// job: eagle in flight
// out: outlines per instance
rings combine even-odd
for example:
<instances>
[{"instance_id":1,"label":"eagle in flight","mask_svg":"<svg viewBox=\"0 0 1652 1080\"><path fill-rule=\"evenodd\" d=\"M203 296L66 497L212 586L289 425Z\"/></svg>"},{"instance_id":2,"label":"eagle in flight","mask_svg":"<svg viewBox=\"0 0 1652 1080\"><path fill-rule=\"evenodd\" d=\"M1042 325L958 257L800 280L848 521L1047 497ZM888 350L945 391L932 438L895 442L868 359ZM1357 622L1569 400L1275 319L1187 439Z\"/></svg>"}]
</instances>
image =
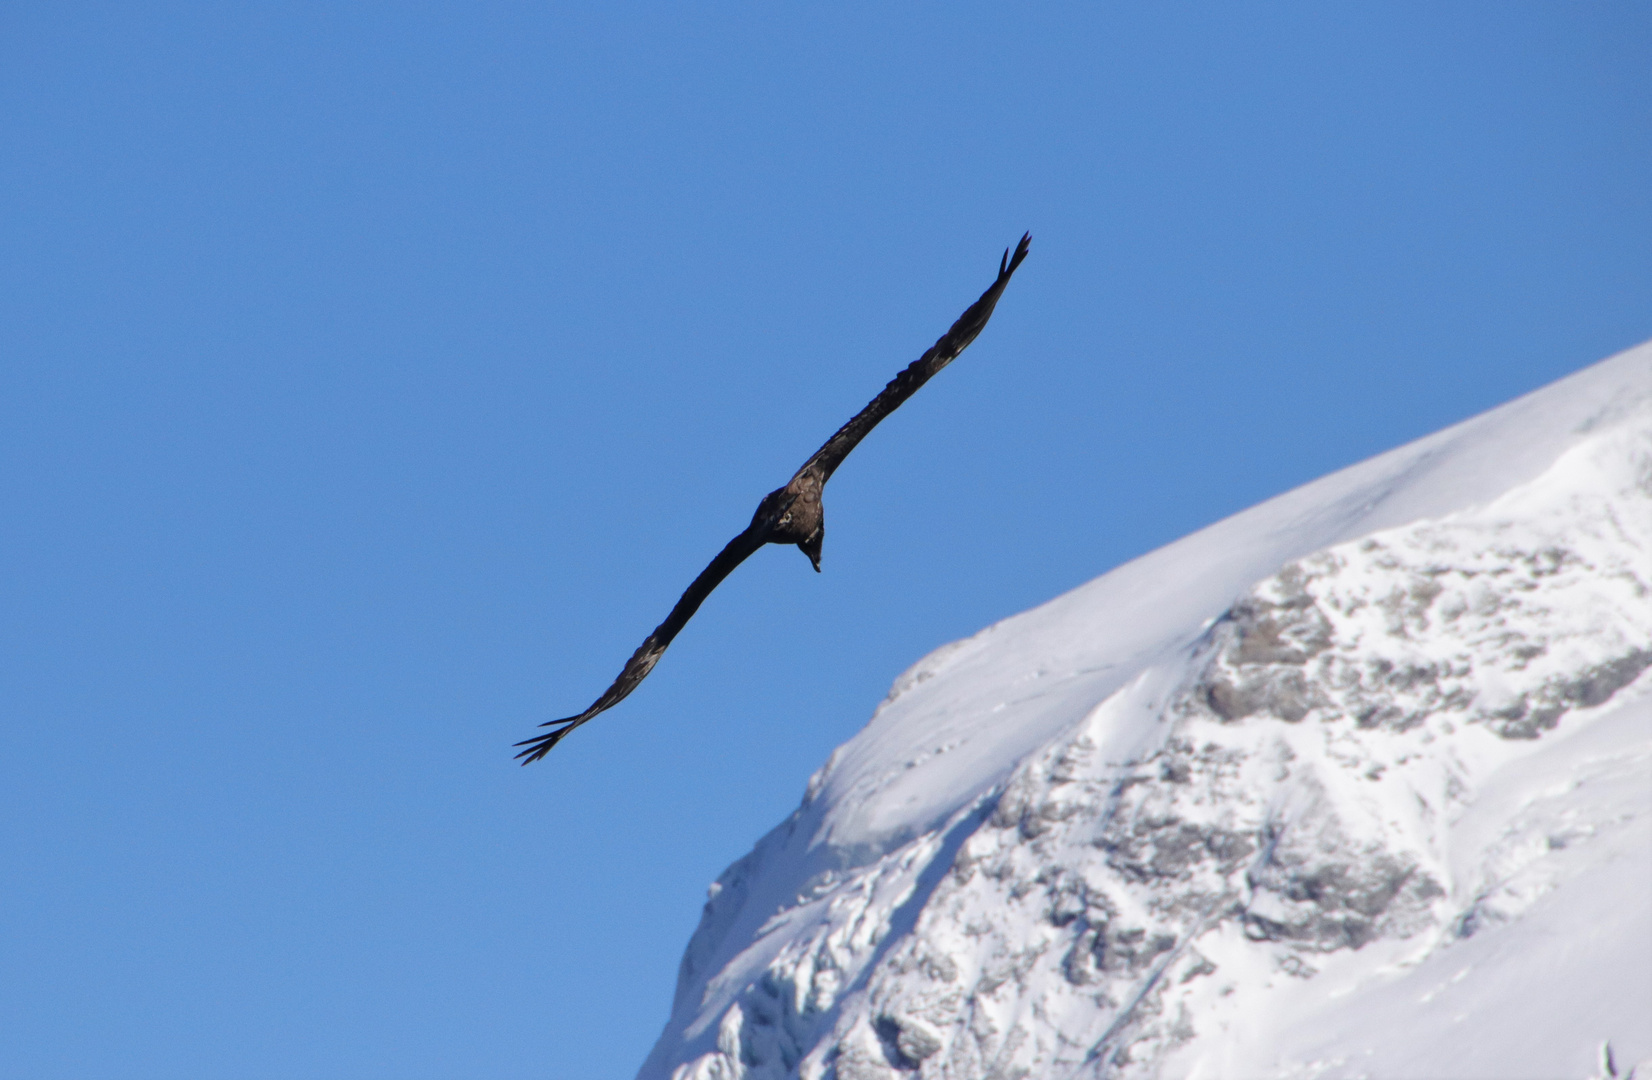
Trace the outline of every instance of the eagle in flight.
<instances>
[{"instance_id":1,"label":"eagle in flight","mask_svg":"<svg viewBox=\"0 0 1652 1080\"><path fill-rule=\"evenodd\" d=\"M553 730L516 744L524 765L542 758L571 731L625 699L649 674L674 639L712 591L743 561L767 543L796 544L819 572L824 530L822 490L837 467L868 433L975 340L988 321L1011 276L1029 253L1030 233L1023 236L1012 253L1006 248L996 280L930 349L891 380L882 391L808 459L786 485L764 496L747 528L728 543L691 584L665 619L633 654L611 686L581 714L541 724Z\"/></svg>"}]
</instances>

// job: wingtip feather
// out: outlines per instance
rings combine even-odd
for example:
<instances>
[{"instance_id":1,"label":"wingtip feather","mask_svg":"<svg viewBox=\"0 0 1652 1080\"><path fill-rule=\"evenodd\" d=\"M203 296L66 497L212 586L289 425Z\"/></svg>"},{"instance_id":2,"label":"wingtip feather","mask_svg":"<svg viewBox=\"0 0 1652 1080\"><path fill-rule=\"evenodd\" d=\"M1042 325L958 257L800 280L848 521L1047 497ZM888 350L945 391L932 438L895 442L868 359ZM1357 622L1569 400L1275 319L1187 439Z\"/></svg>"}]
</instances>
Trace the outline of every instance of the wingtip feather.
<instances>
[{"instance_id":1,"label":"wingtip feather","mask_svg":"<svg viewBox=\"0 0 1652 1080\"><path fill-rule=\"evenodd\" d=\"M1014 248L1012 253L1010 248L1006 248L1001 259L999 277L1002 280L1013 274L1029 252L1031 235L1029 230L1023 236Z\"/></svg>"},{"instance_id":2,"label":"wingtip feather","mask_svg":"<svg viewBox=\"0 0 1652 1080\"><path fill-rule=\"evenodd\" d=\"M1029 230L1023 236L1016 246L1014 254L1008 264L1008 273L1013 274L1015 270L1027 256L1030 250L1031 235Z\"/></svg>"},{"instance_id":3,"label":"wingtip feather","mask_svg":"<svg viewBox=\"0 0 1652 1080\"><path fill-rule=\"evenodd\" d=\"M541 727L553 726L566 723L565 727L513 744L517 747L528 747L514 756L525 766L544 757L560 740L577 727L578 717L543 723Z\"/></svg>"}]
</instances>

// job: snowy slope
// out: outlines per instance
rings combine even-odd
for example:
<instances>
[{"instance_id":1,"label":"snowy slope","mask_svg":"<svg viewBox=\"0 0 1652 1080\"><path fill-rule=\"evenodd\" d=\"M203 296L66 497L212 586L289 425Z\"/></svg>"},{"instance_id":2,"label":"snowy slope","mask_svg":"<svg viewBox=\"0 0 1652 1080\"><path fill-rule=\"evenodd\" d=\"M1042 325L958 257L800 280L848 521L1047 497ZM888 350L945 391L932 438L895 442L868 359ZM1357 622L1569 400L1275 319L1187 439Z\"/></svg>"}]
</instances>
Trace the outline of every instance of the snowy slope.
<instances>
[{"instance_id":1,"label":"snowy slope","mask_svg":"<svg viewBox=\"0 0 1652 1080\"><path fill-rule=\"evenodd\" d=\"M1652 345L1642 346L1484 415L1266 502L927 657L901 678L867 726L812 777L801 807L717 881L683 961L671 1020L639 1076L645 1080L1123 1077L1531 1077L1608 1075L1600 1050L1610 1040L1616 1069L1652 1075L1652 675L1652 396Z\"/></svg>"}]
</instances>

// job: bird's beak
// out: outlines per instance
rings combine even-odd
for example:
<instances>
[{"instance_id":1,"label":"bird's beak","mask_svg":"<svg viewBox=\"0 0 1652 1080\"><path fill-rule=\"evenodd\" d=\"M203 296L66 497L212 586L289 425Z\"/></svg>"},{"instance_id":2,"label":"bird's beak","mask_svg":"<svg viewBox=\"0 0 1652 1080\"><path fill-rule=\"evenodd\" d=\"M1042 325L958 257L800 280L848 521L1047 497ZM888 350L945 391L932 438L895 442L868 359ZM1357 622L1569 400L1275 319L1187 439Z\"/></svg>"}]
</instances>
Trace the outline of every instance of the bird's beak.
<instances>
[{"instance_id":1,"label":"bird's beak","mask_svg":"<svg viewBox=\"0 0 1652 1080\"><path fill-rule=\"evenodd\" d=\"M821 570L822 538L818 533L807 540L797 544L798 548L809 558L814 569L818 574Z\"/></svg>"}]
</instances>

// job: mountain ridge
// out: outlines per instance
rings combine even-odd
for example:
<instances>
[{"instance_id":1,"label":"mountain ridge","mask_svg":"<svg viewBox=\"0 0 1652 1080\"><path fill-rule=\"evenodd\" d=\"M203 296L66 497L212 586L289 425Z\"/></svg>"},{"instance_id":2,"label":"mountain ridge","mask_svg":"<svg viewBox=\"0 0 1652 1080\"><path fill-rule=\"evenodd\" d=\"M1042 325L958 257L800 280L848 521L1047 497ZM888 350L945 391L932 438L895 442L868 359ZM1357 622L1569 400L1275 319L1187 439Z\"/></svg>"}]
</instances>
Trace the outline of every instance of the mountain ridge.
<instances>
[{"instance_id":1,"label":"mountain ridge","mask_svg":"<svg viewBox=\"0 0 1652 1080\"><path fill-rule=\"evenodd\" d=\"M812 777L800 808L718 879L683 961L671 1021L638 1076L647 1080L982 1078L991 1076L1358 1075L1375 1053L1320 1046L1287 1024L1294 988L1336 980L1374 995L1459 945L1504 933L1562 889L1535 884L1566 850L1618 851L1652 811L1628 796L1567 805L1573 830L1463 842L1453 831L1504 770L1625 712L1611 768L1644 771L1652 710L1642 673L1652 662L1652 344L1628 351L1506 405L1267 501L927 656L901 677L870 721ZM1652 1057L1652 1033L1623 1020L1614 1036L1633 1054ZM1263 1022L1280 1037L1265 1045L1247 1034Z\"/></svg>"}]
</instances>

